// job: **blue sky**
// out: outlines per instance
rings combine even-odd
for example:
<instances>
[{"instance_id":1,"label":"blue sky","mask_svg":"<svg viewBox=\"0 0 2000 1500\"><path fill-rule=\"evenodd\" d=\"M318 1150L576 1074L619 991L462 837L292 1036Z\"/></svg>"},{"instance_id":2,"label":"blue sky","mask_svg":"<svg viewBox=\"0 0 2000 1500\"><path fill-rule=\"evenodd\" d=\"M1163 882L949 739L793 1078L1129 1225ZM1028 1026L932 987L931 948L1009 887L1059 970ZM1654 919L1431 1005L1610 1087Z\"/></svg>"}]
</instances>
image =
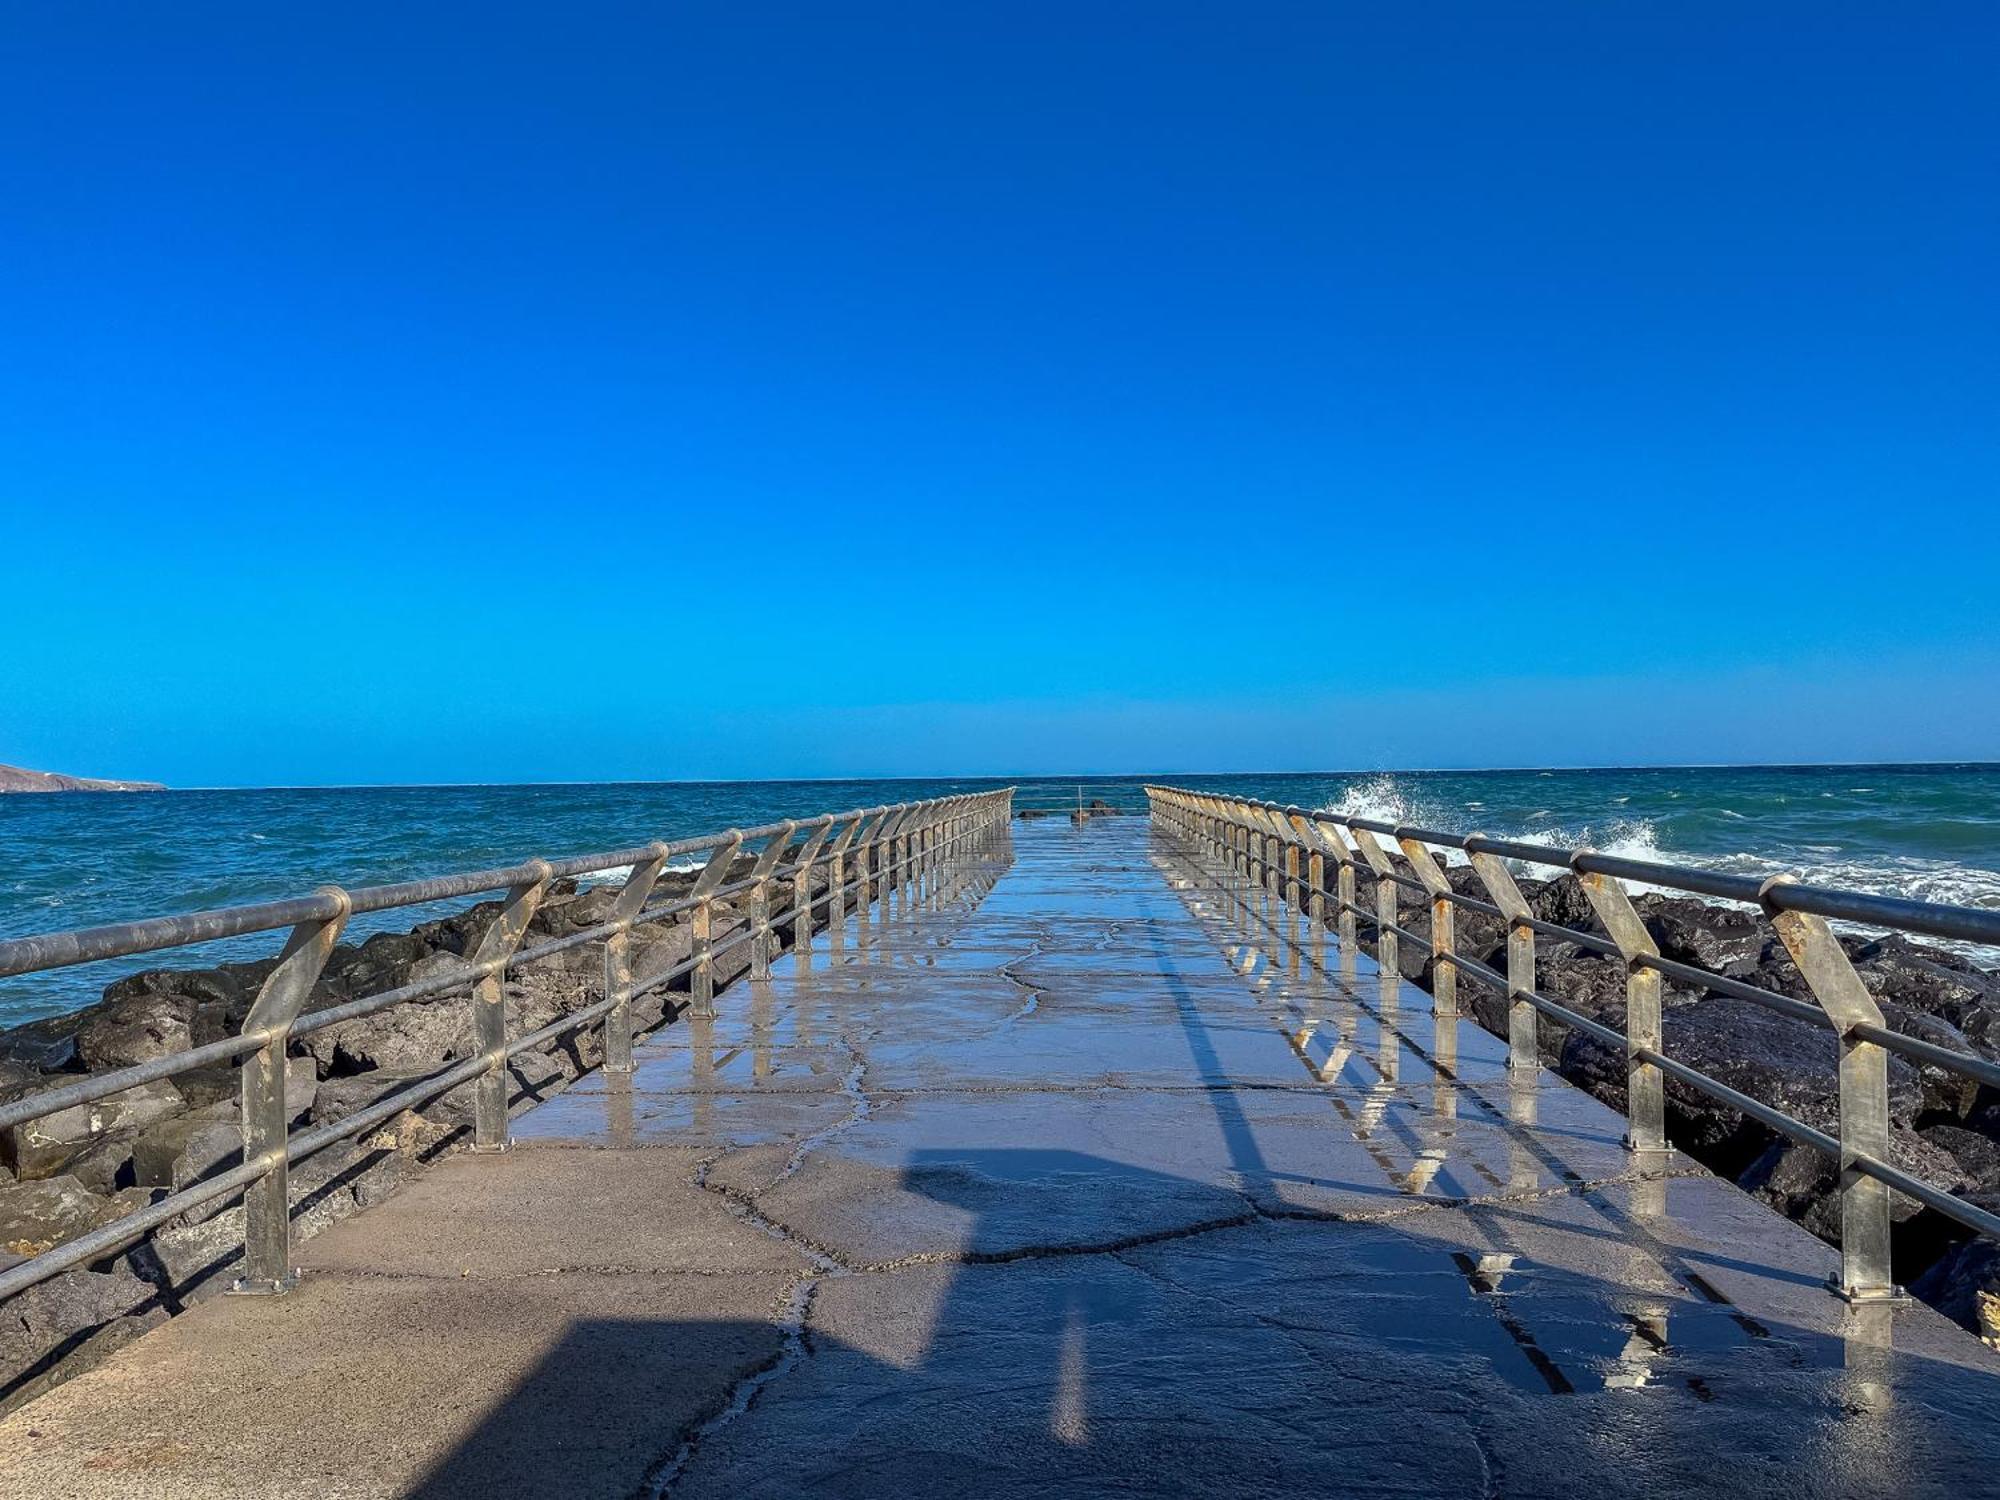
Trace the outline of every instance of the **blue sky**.
<instances>
[{"instance_id":1,"label":"blue sky","mask_svg":"<svg viewBox=\"0 0 2000 1500\"><path fill-rule=\"evenodd\" d=\"M1989 5L503 5L13 5L0 22L0 627L0 761L193 785L2000 757L2000 192L2000 11Z\"/></svg>"}]
</instances>

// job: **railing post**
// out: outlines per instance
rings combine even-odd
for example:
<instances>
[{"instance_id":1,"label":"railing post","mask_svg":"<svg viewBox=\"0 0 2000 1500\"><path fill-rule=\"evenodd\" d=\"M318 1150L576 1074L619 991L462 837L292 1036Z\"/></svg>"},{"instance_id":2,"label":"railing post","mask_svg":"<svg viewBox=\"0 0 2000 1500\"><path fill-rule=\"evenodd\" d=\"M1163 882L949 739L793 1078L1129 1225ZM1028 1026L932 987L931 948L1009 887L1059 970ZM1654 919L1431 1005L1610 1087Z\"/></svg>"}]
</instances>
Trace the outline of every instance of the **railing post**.
<instances>
[{"instance_id":1,"label":"railing post","mask_svg":"<svg viewBox=\"0 0 2000 1500\"><path fill-rule=\"evenodd\" d=\"M1315 827L1307 815L1294 808L1292 822L1300 837L1307 847L1306 877L1308 892L1308 915L1316 936L1325 929L1325 853Z\"/></svg>"},{"instance_id":2,"label":"railing post","mask_svg":"<svg viewBox=\"0 0 2000 1500\"><path fill-rule=\"evenodd\" d=\"M814 866L828 840L837 818L824 817L814 821L812 834L794 854L795 866L792 884L792 901L789 917L796 963L802 971L810 969L812 962L814 923L811 887Z\"/></svg>"},{"instance_id":3,"label":"railing post","mask_svg":"<svg viewBox=\"0 0 2000 1500\"><path fill-rule=\"evenodd\" d=\"M1394 930L1399 921L1398 887L1390 877L1394 867L1372 832L1349 824L1348 831L1375 876L1376 886L1377 968L1386 973L1400 974L1398 937Z\"/></svg>"},{"instance_id":4,"label":"railing post","mask_svg":"<svg viewBox=\"0 0 2000 1500\"><path fill-rule=\"evenodd\" d=\"M1508 1031L1510 1068L1531 1078L1540 1065L1537 1030L1537 1012L1527 996L1537 988L1535 929L1530 925L1532 911L1501 857L1474 848L1483 836L1473 835L1465 841L1470 861L1495 906L1500 908L1508 924Z\"/></svg>"},{"instance_id":5,"label":"railing post","mask_svg":"<svg viewBox=\"0 0 2000 1500\"><path fill-rule=\"evenodd\" d=\"M1336 879L1336 900L1338 907L1338 941L1346 961L1351 962L1358 948L1356 907L1357 903L1356 863L1343 830L1339 830L1330 841L1336 852L1338 867Z\"/></svg>"},{"instance_id":6,"label":"railing post","mask_svg":"<svg viewBox=\"0 0 2000 1500\"><path fill-rule=\"evenodd\" d=\"M693 964L690 981L690 1002L694 1015L704 1018L714 1017L714 973L712 932L713 912L713 892L722 884L742 842L742 832L732 829L725 834L722 842L713 849L690 892L694 904L690 916L691 956Z\"/></svg>"},{"instance_id":7,"label":"railing post","mask_svg":"<svg viewBox=\"0 0 2000 1500\"><path fill-rule=\"evenodd\" d=\"M770 879L784 851L790 844L798 825L787 819L759 853L751 874L751 896L750 979L755 980L769 979L771 948L774 941L769 898Z\"/></svg>"},{"instance_id":8,"label":"railing post","mask_svg":"<svg viewBox=\"0 0 2000 1500\"><path fill-rule=\"evenodd\" d=\"M846 854L867 817L866 812L857 812L841 820L845 825L829 846L827 918L830 951L837 953L844 949L846 912Z\"/></svg>"},{"instance_id":9,"label":"railing post","mask_svg":"<svg viewBox=\"0 0 2000 1500\"><path fill-rule=\"evenodd\" d=\"M1863 1173L1855 1163L1863 1157L1885 1164L1890 1161L1891 1137L1888 1098L1888 1054L1880 1045L1853 1035L1855 1026L1884 1026L1882 1013L1824 918L1780 909L1771 895L1795 877L1781 876L1765 883L1762 902L1775 930L1839 1035L1839 1086L1842 1267L1836 1291L1852 1303L1882 1303L1908 1300L1893 1279L1891 1259L1892 1202L1888 1185Z\"/></svg>"},{"instance_id":10,"label":"railing post","mask_svg":"<svg viewBox=\"0 0 2000 1500\"><path fill-rule=\"evenodd\" d=\"M243 1059L240 1077L240 1104L245 1163L264 1163L264 1174L244 1190L244 1256L242 1273L232 1283L233 1292L275 1294L288 1290L297 1280L290 1258L290 1213L287 1144L289 1125L285 1084L287 1044L290 1030L316 984L348 918L352 906L345 890L329 885L319 892L333 899L335 911L328 919L301 924L290 932L276 967L266 978L242 1026L242 1036L264 1035L263 1046Z\"/></svg>"},{"instance_id":11,"label":"railing post","mask_svg":"<svg viewBox=\"0 0 2000 1500\"><path fill-rule=\"evenodd\" d=\"M1665 1125L1665 1079L1658 1066L1643 1060L1640 1052L1660 1053L1662 1046L1661 975L1642 961L1659 955L1658 947L1619 879L1577 870L1578 879L1597 916L1619 951L1626 970L1626 1041L1628 1089L1628 1148L1643 1157L1642 1167L1663 1166L1669 1151Z\"/></svg>"},{"instance_id":12,"label":"railing post","mask_svg":"<svg viewBox=\"0 0 2000 1500\"><path fill-rule=\"evenodd\" d=\"M1442 868L1427 846L1400 827L1396 835L1399 847L1429 896L1432 952L1431 992L1436 1016L1455 1020L1458 1015L1455 925L1455 907L1450 898L1453 889Z\"/></svg>"},{"instance_id":13,"label":"railing post","mask_svg":"<svg viewBox=\"0 0 2000 1500\"><path fill-rule=\"evenodd\" d=\"M634 865L615 901L608 919L615 929L606 940L603 957L605 994L611 1005L603 1020L603 1068L609 1073L629 1073L633 1069L630 1002L633 979L630 963L629 931L667 865L667 846L655 841L646 859Z\"/></svg>"},{"instance_id":14,"label":"railing post","mask_svg":"<svg viewBox=\"0 0 2000 1500\"><path fill-rule=\"evenodd\" d=\"M868 826L866 837L857 839L855 849L857 942L865 948L869 940L872 917L871 908L873 899L872 855L882 829L891 815L885 807L874 810L872 825Z\"/></svg>"},{"instance_id":15,"label":"railing post","mask_svg":"<svg viewBox=\"0 0 2000 1500\"><path fill-rule=\"evenodd\" d=\"M483 936L473 960L476 972L471 1005L474 1050L487 1060L487 1068L474 1082L474 1153L499 1153L508 1148L506 1047L507 1043L504 986L505 963L518 947L549 886L550 867L539 859L528 862L532 878L509 889L500 911Z\"/></svg>"},{"instance_id":16,"label":"railing post","mask_svg":"<svg viewBox=\"0 0 2000 1500\"><path fill-rule=\"evenodd\" d=\"M912 816L906 807L882 829L876 843L875 889L877 902L877 917L885 926L889 919L895 889L896 873L895 853L901 831Z\"/></svg>"}]
</instances>

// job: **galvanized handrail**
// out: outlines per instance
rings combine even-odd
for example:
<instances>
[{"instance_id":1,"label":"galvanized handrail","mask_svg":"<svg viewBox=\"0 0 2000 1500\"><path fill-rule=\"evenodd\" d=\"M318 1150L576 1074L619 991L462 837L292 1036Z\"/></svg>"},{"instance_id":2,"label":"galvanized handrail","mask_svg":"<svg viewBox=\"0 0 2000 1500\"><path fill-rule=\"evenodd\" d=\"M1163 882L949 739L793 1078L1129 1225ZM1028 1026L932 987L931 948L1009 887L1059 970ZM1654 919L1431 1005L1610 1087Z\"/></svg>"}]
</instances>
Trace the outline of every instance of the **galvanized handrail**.
<instances>
[{"instance_id":1,"label":"galvanized handrail","mask_svg":"<svg viewBox=\"0 0 2000 1500\"><path fill-rule=\"evenodd\" d=\"M1627 1054L1628 1148L1655 1162L1667 1151L1664 1080L1670 1077L1836 1159L1841 1167L1842 1266L1835 1289L1852 1301L1902 1302L1890 1265L1891 1188L1982 1234L2000 1239L2000 1218L1889 1163L1888 1055L1892 1053L2000 1087L2000 1064L1892 1030L1828 923L1844 921L1935 937L2000 945L2000 912L1808 885L1790 875L1744 876L1471 834L1463 836L1357 816L1171 787L1146 787L1154 819L1219 858L1268 898L1305 909L1324 925L1330 898L1341 947L1354 951L1357 918L1376 930L1378 966L1395 973L1399 939L1432 953L1434 1007L1441 1023L1456 1024L1458 974L1486 984L1508 998L1509 1067L1539 1068L1536 1017L1544 1014ZM1662 1053L1660 993L1662 977L1697 984L1832 1031L1839 1040L1837 1139ZM1813 995L1816 1005L1661 955L1625 887L1627 881L1755 905L1770 922ZM1536 934L1555 936L1622 961L1626 969L1626 1028L1621 1034L1538 991ZM1536 919L1516 885L1507 860L1575 873L1603 929L1602 935ZM1456 953L1454 911L1475 910L1507 922L1507 973ZM1491 900L1483 901L1455 890L1431 850L1463 851ZM1400 925L1397 891L1417 891L1431 906L1430 940ZM1377 895L1372 913L1355 900L1356 873L1364 867ZM1391 838L1410 873L1397 869L1375 836ZM1335 864L1335 887L1324 883L1328 859Z\"/></svg>"},{"instance_id":2,"label":"galvanized handrail","mask_svg":"<svg viewBox=\"0 0 2000 1500\"><path fill-rule=\"evenodd\" d=\"M533 859L510 866L346 891L329 885L307 896L0 942L0 977L286 929L287 938L238 1035L33 1094L0 1107L0 1130L203 1066L241 1059L243 1162L0 1272L0 1299L129 1245L180 1214L243 1193L246 1255L235 1291L283 1292L292 1282L288 1166L469 1082L474 1084L474 1151L504 1151L507 1141L505 1066L508 1059L602 1019L605 1070L631 1070L631 1002L688 974L693 1012L712 1014L716 958L749 941L751 977L766 977L780 926L790 926L799 963L809 965L815 914L824 905L830 942L838 946L850 911L865 942L873 903L911 902L933 891L948 861L974 853L1009 822L1012 788L837 813L557 860ZM326 1027L405 1002L469 990L474 1054L335 1122L291 1134L283 1098L288 1044ZM447 973L306 1015L301 1013L350 915L504 891L501 910L471 960ZM512 1040L505 1035L504 977L521 966L595 940L604 943L605 997ZM552 880L627 869L608 921L530 947L520 943ZM643 979L630 972L628 938L635 927L688 913L693 932L691 957ZM647 905L669 857L699 851L710 857L685 897ZM720 943L710 942L714 903L746 892L751 897L745 929ZM724 884L744 844L758 845L750 875ZM768 898L774 881L792 897L776 914ZM822 893L812 895L813 875L821 864L829 868Z\"/></svg>"}]
</instances>

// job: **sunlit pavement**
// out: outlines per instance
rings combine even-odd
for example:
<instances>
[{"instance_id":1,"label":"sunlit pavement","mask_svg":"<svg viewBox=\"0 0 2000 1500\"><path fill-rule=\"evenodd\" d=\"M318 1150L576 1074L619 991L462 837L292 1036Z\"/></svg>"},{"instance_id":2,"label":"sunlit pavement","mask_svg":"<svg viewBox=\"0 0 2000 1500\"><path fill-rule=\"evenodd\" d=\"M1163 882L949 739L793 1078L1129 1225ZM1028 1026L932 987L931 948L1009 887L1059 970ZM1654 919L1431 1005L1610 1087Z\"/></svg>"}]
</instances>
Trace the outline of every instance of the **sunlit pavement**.
<instances>
[{"instance_id":1,"label":"sunlit pavement","mask_svg":"<svg viewBox=\"0 0 2000 1500\"><path fill-rule=\"evenodd\" d=\"M516 1122L515 1152L450 1160L383 1205L304 1245L302 1285L287 1298L215 1298L0 1424L0 1493L9 1496L1171 1494L1969 1495L1995 1471L1999 1358L1925 1308L1851 1310L1824 1289L1835 1252L1690 1162L1642 1178L1621 1143L1622 1120L1552 1076L1510 1077L1502 1044L1468 1022L1439 1024L1428 1000L1130 817L1018 823L1006 849L896 910L720 996L716 1021L683 1020L646 1043L629 1080L596 1075Z\"/></svg>"}]
</instances>

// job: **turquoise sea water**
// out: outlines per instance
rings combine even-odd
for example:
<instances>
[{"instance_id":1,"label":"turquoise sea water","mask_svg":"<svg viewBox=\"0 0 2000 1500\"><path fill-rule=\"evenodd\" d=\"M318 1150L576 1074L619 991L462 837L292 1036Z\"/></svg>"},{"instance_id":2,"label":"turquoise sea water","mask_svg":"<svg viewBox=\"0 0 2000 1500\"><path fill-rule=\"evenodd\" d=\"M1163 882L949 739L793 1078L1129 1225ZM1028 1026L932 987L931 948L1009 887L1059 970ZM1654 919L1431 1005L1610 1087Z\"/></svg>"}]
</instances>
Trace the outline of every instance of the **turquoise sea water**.
<instances>
[{"instance_id":1,"label":"turquoise sea water","mask_svg":"<svg viewBox=\"0 0 2000 1500\"><path fill-rule=\"evenodd\" d=\"M207 791L0 797L0 938L298 894L328 880L353 886L547 856L590 852L770 820L1006 784L985 779ZM1071 806L1082 796L1139 808L1141 782L1151 778L1390 818L1456 832L1480 831L1746 872L1797 869L1819 882L2000 909L2000 765L1980 765L1553 770L1128 777L1016 781L1018 805ZM194 965L273 952L275 939L255 938L157 957L0 980L0 1024L86 1004L116 975L162 964ZM406 912L358 921L355 935L418 920Z\"/></svg>"}]
</instances>

